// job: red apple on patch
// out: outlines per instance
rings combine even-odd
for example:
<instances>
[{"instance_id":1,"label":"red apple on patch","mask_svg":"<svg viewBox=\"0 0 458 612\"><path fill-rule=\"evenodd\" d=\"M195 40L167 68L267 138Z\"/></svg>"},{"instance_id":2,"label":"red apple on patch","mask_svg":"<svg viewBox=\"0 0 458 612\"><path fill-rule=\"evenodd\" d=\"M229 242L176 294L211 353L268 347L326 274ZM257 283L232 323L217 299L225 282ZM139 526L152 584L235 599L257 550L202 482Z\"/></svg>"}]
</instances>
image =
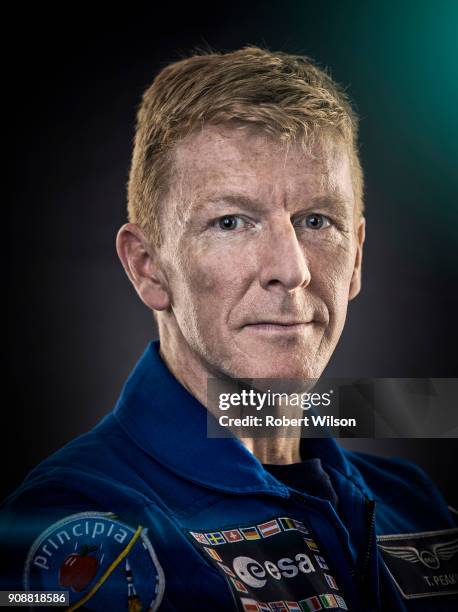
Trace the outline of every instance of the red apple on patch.
<instances>
[{"instance_id":1,"label":"red apple on patch","mask_svg":"<svg viewBox=\"0 0 458 612\"><path fill-rule=\"evenodd\" d=\"M92 580L97 572L98 566L98 559L88 553L97 550L97 546L88 547L87 545L83 545L80 553L73 552L65 558L59 570L59 584L63 587L69 587L75 592L79 592L86 588Z\"/></svg>"}]
</instances>

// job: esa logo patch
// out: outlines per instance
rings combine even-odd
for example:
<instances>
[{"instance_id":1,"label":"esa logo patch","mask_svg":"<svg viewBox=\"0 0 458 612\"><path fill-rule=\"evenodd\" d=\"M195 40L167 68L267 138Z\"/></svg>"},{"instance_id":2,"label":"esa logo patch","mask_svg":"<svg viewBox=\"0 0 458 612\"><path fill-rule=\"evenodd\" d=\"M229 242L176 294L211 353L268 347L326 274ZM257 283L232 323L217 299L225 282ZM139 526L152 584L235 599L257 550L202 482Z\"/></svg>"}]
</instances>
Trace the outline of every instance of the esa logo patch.
<instances>
[{"instance_id":1,"label":"esa logo patch","mask_svg":"<svg viewBox=\"0 0 458 612\"><path fill-rule=\"evenodd\" d=\"M394 581L404 598L409 599L421 598L433 596L458 594L458 529L446 529L448 530L378 536L377 541L385 563Z\"/></svg>"},{"instance_id":2,"label":"esa logo patch","mask_svg":"<svg viewBox=\"0 0 458 612\"><path fill-rule=\"evenodd\" d=\"M120 521L113 513L85 512L68 516L52 525L38 537L30 548L24 568L24 590L69 591L70 609L101 610L152 611L157 609L162 599L164 588L164 575L152 545L147 535L147 529L140 526L134 528Z\"/></svg>"},{"instance_id":3,"label":"esa logo patch","mask_svg":"<svg viewBox=\"0 0 458 612\"><path fill-rule=\"evenodd\" d=\"M348 610L347 604L340 590L333 569L319 543L307 527L301 521L288 517L276 517L257 524L231 526L203 531L188 531L187 533L194 545L200 549L207 559L226 578L241 612L307 612L331 608L343 610Z\"/></svg>"}]
</instances>

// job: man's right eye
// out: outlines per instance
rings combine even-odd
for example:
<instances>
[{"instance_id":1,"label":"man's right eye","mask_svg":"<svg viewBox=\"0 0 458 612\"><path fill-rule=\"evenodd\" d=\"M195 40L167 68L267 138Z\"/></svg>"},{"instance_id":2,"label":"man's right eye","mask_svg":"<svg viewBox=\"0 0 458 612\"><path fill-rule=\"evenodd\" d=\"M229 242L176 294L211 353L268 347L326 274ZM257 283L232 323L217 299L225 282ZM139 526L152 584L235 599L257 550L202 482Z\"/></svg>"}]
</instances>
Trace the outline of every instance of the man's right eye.
<instances>
[{"instance_id":1,"label":"man's right eye","mask_svg":"<svg viewBox=\"0 0 458 612\"><path fill-rule=\"evenodd\" d=\"M218 227L223 230L231 230L238 229L242 223L242 219L235 215L225 215L217 220Z\"/></svg>"}]
</instances>

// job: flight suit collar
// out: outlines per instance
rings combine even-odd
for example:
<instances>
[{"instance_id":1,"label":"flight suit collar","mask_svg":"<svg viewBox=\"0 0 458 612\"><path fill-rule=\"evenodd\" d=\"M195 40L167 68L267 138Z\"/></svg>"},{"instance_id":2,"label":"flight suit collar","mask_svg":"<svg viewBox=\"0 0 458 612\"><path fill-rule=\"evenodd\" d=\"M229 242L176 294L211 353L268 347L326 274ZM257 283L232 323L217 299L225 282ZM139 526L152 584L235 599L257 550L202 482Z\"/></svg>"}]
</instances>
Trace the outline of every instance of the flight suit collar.
<instances>
[{"instance_id":1,"label":"flight suit collar","mask_svg":"<svg viewBox=\"0 0 458 612\"><path fill-rule=\"evenodd\" d=\"M114 416L135 443L162 465L185 479L216 490L238 493L259 492L271 493L285 497L289 495L289 489L268 473L257 459L236 437L207 438L207 409L183 387L167 368L159 353L159 341L150 342L128 378L114 410ZM318 457L341 472L349 474L349 467L343 453L332 438L322 439L302 439L301 452L307 458Z\"/></svg>"}]
</instances>

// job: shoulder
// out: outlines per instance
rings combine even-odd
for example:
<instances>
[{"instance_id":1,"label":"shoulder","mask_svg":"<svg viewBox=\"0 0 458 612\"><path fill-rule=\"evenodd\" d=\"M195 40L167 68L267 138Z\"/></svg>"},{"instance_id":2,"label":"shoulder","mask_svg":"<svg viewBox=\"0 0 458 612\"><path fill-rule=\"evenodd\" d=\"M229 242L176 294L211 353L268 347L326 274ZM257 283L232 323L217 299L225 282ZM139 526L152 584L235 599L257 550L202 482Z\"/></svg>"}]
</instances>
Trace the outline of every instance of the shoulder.
<instances>
[{"instance_id":1,"label":"shoulder","mask_svg":"<svg viewBox=\"0 0 458 612\"><path fill-rule=\"evenodd\" d=\"M128 442L126 434L118 424L111 412L90 430L75 437L42 461L26 476L24 483L39 478L45 477L59 469L72 468L75 472L87 470L102 472L110 471L109 467L112 462L117 460L120 451L125 447Z\"/></svg>"},{"instance_id":2,"label":"shoulder","mask_svg":"<svg viewBox=\"0 0 458 612\"><path fill-rule=\"evenodd\" d=\"M95 470L94 456L97 445L102 457L106 456L105 449L96 432L92 430L75 438L42 461L29 472L22 483L0 504L0 527L7 540L18 542L22 540L29 541L30 537L36 536L43 526L60 519L68 513L96 508L98 503L92 499L89 481L97 474L99 478L103 475L100 469Z\"/></svg>"},{"instance_id":3,"label":"shoulder","mask_svg":"<svg viewBox=\"0 0 458 612\"><path fill-rule=\"evenodd\" d=\"M2 558L8 559L8 569L2 575L0 588L23 590L26 583L31 590L59 590L66 581L61 574L73 576L74 570L63 566L64 561L82 569L83 575L98 563L102 569L115 560L134 537L144 544L148 540L143 529L135 536L138 526L136 518L137 508L145 504L145 497L136 485L125 456L129 453L135 464L135 457L124 432L109 415L91 431L74 439L36 466L27 476L24 481L0 506L0 538ZM125 566L123 588L125 592Z\"/></svg>"},{"instance_id":4,"label":"shoulder","mask_svg":"<svg viewBox=\"0 0 458 612\"><path fill-rule=\"evenodd\" d=\"M7 563L0 580L0 590L53 591L68 591L70 605L80 607L90 600L89 609L99 610L116 609L119 601L124 600L130 583L134 585L132 596L151 605L162 597L164 586L164 575L157 557L149 530L126 509L121 505L116 513L108 510L110 502L105 506L92 495L73 488L70 481L66 483L50 475L30 479L11 496L5 502L0 510L0 530L1 556Z\"/></svg>"},{"instance_id":5,"label":"shoulder","mask_svg":"<svg viewBox=\"0 0 458 612\"><path fill-rule=\"evenodd\" d=\"M363 476L366 483L371 487L379 488L388 482L402 486L408 484L416 484L421 487L433 485L432 481L427 475L423 469L413 462L400 457L385 457L357 451L344 451L346 457L352 465L356 467Z\"/></svg>"},{"instance_id":6,"label":"shoulder","mask_svg":"<svg viewBox=\"0 0 458 612\"><path fill-rule=\"evenodd\" d=\"M39 478L30 478L7 498L0 507L0 539L2 550L2 556L9 561L7 570L2 577L2 588L15 588L20 590L24 588L22 582L26 558L33 543L53 525L58 523L69 515L96 509L96 505L89 499L73 490L71 487L56 479L44 477L43 475Z\"/></svg>"},{"instance_id":7,"label":"shoulder","mask_svg":"<svg viewBox=\"0 0 458 612\"><path fill-rule=\"evenodd\" d=\"M102 507L106 497L114 498L117 490L122 495L138 499L142 498L142 480L140 473L144 462L141 451L129 437L111 412L91 430L76 437L35 466L25 478L23 482L7 499L4 504L8 506L12 504L18 509L23 507L41 505L54 506L80 504L82 499L86 504L92 500Z\"/></svg>"},{"instance_id":8,"label":"shoulder","mask_svg":"<svg viewBox=\"0 0 458 612\"><path fill-rule=\"evenodd\" d=\"M345 451L345 455L352 466L362 477L370 495L376 502L383 522L396 523L408 529L414 520L418 529L441 529L452 528L456 526L456 521L449 509L448 505L441 492L432 480L423 469L413 462L399 457L383 457L355 451Z\"/></svg>"}]
</instances>

